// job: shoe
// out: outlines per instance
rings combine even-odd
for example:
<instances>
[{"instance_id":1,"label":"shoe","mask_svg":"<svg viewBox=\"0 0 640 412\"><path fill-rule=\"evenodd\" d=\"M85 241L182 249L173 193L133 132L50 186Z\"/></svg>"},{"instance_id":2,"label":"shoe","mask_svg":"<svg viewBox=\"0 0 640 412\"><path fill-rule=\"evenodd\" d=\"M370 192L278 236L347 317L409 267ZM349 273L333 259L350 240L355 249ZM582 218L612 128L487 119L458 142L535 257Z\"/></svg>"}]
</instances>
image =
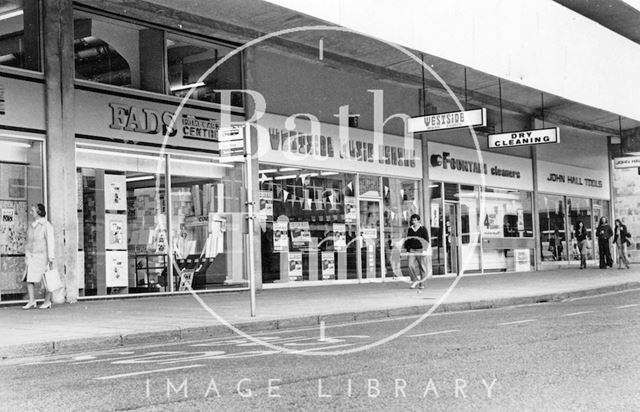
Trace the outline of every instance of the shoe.
<instances>
[{"instance_id":1,"label":"shoe","mask_svg":"<svg viewBox=\"0 0 640 412\"><path fill-rule=\"evenodd\" d=\"M418 286L419 282L420 281L415 281L410 285L410 289L414 289Z\"/></svg>"},{"instance_id":2,"label":"shoe","mask_svg":"<svg viewBox=\"0 0 640 412\"><path fill-rule=\"evenodd\" d=\"M40 309L50 309L52 307L52 303L49 301L50 302L46 302L42 304L39 308Z\"/></svg>"},{"instance_id":3,"label":"shoe","mask_svg":"<svg viewBox=\"0 0 640 412\"><path fill-rule=\"evenodd\" d=\"M425 289L425 288L424 284L422 284L417 288L421 290Z\"/></svg>"},{"instance_id":4,"label":"shoe","mask_svg":"<svg viewBox=\"0 0 640 412\"><path fill-rule=\"evenodd\" d=\"M34 308L36 308L36 304L37 305L35 301L25 304L22 308L22 309L26 310Z\"/></svg>"}]
</instances>

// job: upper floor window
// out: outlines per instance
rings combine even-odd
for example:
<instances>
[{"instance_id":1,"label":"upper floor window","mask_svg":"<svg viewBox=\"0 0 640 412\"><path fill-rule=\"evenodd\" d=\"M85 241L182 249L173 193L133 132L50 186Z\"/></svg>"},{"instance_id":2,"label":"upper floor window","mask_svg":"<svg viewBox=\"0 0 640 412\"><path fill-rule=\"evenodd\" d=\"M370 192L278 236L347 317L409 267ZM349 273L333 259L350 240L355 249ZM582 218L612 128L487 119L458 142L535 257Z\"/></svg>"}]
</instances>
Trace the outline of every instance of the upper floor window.
<instances>
[{"instance_id":1,"label":"upper floor window","mask_svg":"<svg viewBox=\"0 0 640 412\"><path fill-rule=\"evenodd\" d=\"M233 49L227 46L190 39L160 30L75 10L74 15L74 34L75 76L79 79L182 97L193 87L192 99L216 103L225 103L221 97L220 89L240 89L242 84L241 60L239 55L231 57L208 75L202 77L210 68ZM242 106L242 99L239 93L233 93L230 104L234 106Z\"/></svg>"},{"instance_id":2,"label":"upper floor window","mask_svg":"<svg viewBox=\"0 0 640 412\"><path fill-rule=\"evenodd\" d=\"M214 68L217 63L233 50L231 47L212 43L206 43L168 33L166 42L167 48L168 82L170 95L179 96L184 96L193 88L191 98L199 100L217 103L227 103L221 100L221 90L242 89L241 63L240 54L232 55L218 66ZM232 92L230 105L242 107L242 94ZM210 69L214 69L204 77Z\"/></svg>"},{"instance_id":3,"label":"upper floor window","mask_svg":"<svg viewBox=\"0 0 640 412\"><path fill-rule=\"evenodd\" d=\"M39 4L38 0L0 0L0 65L13 67L36 71L40 71L40 29Z\"/></svg>"}]
</instances>

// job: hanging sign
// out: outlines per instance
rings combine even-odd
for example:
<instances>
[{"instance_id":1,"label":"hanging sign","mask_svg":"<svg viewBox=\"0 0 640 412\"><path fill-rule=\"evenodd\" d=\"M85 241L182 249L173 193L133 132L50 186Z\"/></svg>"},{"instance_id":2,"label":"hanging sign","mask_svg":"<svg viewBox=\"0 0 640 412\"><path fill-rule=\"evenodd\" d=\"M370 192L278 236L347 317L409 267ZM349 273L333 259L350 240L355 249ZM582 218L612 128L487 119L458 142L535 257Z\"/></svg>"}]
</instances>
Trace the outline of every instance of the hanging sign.
<instances>
[{"instance_id":1,"label":"hanging sign","mask_svg":"<svg viewBox=\"0 0 640 412\"><path fill-rule=\"evenodd\" d=\"M245 127L228 127L226 128L220 128L218 132L218 139L219 143L218 145L220 157L218 161L222 163L239 162L244 161L245 147Z\"/></svg>"},{"instance_id":2,"label":"hanging sign","mask_svg":"<svg viewBox=\"0 0 640 412\"><path fill-rule=\"evenodd\" d=\"M640 156L635 156L633 157L626 157L614 158L614 168L617 169L632 168L636 168L640 167Z\"/></svg>"},{"instance_id":3,"label":"hanging sign","mask_svg":"<svg viewBox=\"0 0 640 412\"><path fill-rule=\"evenodd\" d=\"M477 126L486 126L486 109L483 108L466 111L443 113L410 118L407 124L409 133L425 132L439 130L452 129Z\"/></svg>"},{"instance_id":4,"label":"hanging sign","mask_svg":"<svg viewBox=\"0 0 640 412\"><path fill-rule=\"evenodd\" d=\"M537 129L533 130L517 131L488 135L488 148L497 148L521 146L545 144L556 143L560 143L560 137L559 128L553 127L554 128Z\"/></svg>"}]
</instances>

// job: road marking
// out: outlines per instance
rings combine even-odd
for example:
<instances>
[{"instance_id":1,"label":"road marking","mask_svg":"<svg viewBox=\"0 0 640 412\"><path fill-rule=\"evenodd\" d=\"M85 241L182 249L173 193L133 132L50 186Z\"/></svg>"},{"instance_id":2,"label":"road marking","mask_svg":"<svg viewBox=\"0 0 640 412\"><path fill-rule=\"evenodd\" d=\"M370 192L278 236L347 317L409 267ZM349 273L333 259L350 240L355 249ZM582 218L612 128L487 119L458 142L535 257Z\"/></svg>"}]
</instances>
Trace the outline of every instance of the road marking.
<instances>
[{"instance_id":1,"label":"road marking","mask_svg":"<svg viewBox=\"0 0 640 412\"><path fill-rule=\"evenodd\" d=\"M582 312L577 312L561 315L561 317L565 317L576 316L580 315L585 314L593 313L593 311L580 311Z\"/></svg>"},{"instance_id":2,"label":"road marking","mask_svg":"<svg viewBox=\"0 0 640 412\"><path fill-rule=\"evenodd\" d=\"M135 376L143 375L147 374L158 373L173 371L177 370L197 368L205 365L197 364L195 365L191 365L179 367L168 368L153 370L136 372L123 374L114 375L94 378L96 380L107 380Z\"/></svg>"},{"instance_id":3,"label":"road marking","mask_svg":"<svg viewBox=\"0 0 640 412\"><path fill-rule=\"evenodd\" d=\"M527 320L522 320L509 322L499 323L496 325L501 326L510 325L526 323L533 322L537 320L535 319L525 319Z\"/></svg>"},{"instance_id":4,"label":"road marking","mask_svg":"<svg viewBox=\"0 0 640 412\"><path fill-rule=\"evenodd\" d=\"M96 359L95 356L89 355L80 355L82 356L77 356L72 359L75 361L80 361L91 360Z\"/></svg>"},{"instance_id":5,"label":"road marking","mask_svg":"<svg viewBox=\"0 0 640 412\"><path fill-rule=\"evenodd\" d=\"M625 305L616 307L616 309L622 309L634 307L638 306L638 304L627 304L629 305Z\"/></svg>"},{"instance_id":6,"label":"road marking","mask_svg":"<svg viewBox=\"0 0 640 412\"><path fill-rule=\"evenodd\" d=\"M443 334L458 332L461 330L442 330L444 331L439 331L426 333L411 335L407 336L410 337L419 337L436 335Z\"/></svg>"}]
</instances>

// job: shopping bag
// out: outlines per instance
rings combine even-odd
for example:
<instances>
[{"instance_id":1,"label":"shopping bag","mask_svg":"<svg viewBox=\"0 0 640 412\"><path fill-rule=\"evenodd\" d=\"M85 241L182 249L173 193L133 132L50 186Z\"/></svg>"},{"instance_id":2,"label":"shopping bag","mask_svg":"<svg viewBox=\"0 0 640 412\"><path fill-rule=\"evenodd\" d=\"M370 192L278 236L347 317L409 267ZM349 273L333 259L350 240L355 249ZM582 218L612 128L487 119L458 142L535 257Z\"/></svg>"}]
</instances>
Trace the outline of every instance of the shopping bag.
<instances>
[{"instance_id":1,"label":"shopping bag","mask_svg":"<svg viewBox=\"0 0 640 412\"><path fill-rule=\"evenodd\" d=\"M51 299L54 304L62 304L65 302L66 294L66 288L62 287L52 292L52 294Z\"/></svg>"},{"instance_id":2,"label":"shopping bag","mask_svg":"<svg viewBox=\"0 0 640 412\"><path fill-rule=\"evenodd\" d=\"M43 282L47 291L50 292L56 291L64 286L60 277L58 270L54 268L46 271L43 275Z\"/></svg>"}]
</instances>

